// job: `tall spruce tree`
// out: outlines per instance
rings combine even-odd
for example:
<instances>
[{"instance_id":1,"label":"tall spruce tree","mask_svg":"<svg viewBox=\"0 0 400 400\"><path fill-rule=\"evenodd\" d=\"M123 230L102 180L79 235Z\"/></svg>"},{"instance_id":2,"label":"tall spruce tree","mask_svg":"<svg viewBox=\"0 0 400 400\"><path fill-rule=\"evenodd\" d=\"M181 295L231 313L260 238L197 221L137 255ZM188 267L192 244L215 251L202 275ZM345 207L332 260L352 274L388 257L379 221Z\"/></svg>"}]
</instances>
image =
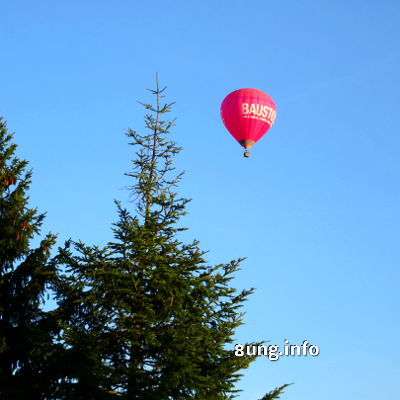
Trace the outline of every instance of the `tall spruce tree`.
<instances>
[{"instance_id":1,"label":"tall spruce tree","mask_svg":"<svg viewBox=\"0 0 400 400\"><path fill-rule=\"evenodd\" d=\"M254 357L235 357L232 342L236 328L241 325L243 315L239 309L253 290L237 291L229 285L242 260L236 260L216 266L208 266L197 241L186 244L181 241L179 233L184 229L177 225L189 200L179 197L175 190L183 174L174 174L173 157L181 150L170 137L170 129L175 123L164 118L173 104L162 104L164 89L159 88L157 79L156 90L150 90L155 97L155 105L143 104L147 111L145 118L146 131L144 135L129 129L127 135L136 150L131 170L127 175L133 180L130 190L136 205L133 213L116 201L119 217L113 228L114 238L106 247L87 246L81 242L68 241L59 254L58 261L66 270L60 282L58 295L60 309L65 310L62 340L66 347L76 355L75 370L62 382L60 394L69 392L68 398L96 399L103 398L137 399L144 400L229 399L235 396L235 385L240 376L240 370L247 367ZM282 387L266 395L268 399L277 398L281 392Z\"/></svg>"},{"instance_id":2,"label":"tall spruce tree","mask_svg":"<svg viewBox=\"0 0 400 400\"><path fill-rule=\"evenodd\" d=\"M48 261L50 247L55 243L55 236L49 233L40 243L38 247L31 249L30 242L34 235L38 234L45 214L38 214L36 209L29 208L27 192L31 181L31 172L26 170L28 162L15 157L16 144L12 142L13 135L9 133L5 122L0 117L0 399L8 400L25 399L43 399L50 395L55 378L51 367L55 354L52 337L57 330L57 324L51 313L43 312L42 305L46 290L55 277L55 269Z\"/></svg>"}]
</instances>

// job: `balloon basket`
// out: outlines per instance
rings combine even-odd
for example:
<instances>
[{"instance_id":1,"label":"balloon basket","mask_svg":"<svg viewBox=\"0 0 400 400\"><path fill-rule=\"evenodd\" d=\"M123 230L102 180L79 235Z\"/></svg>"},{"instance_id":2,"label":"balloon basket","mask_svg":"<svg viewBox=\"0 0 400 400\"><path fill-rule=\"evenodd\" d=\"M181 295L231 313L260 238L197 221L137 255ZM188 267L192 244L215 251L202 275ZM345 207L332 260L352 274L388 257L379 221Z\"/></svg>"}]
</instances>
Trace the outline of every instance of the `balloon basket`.
<instances>
[{"instance_id":1,"label":"balloon basket","mask_svg":"<svg viewBox=\"0 0 400 400\"><path fill-rule=\"evenodd\" d=\"M247 151L245 151L243 155L246 159L247 158L250 157L250 153Z\"/></svg>"}]
</instances>

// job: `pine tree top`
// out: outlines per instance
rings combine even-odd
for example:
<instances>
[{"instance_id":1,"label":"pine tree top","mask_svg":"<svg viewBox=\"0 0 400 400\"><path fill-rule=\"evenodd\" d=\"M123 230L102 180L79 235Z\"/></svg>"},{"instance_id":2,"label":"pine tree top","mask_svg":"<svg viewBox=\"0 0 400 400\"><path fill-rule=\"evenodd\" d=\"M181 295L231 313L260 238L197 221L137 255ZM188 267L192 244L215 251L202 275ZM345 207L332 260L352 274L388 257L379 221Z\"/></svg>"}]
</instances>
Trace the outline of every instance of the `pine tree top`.
<instances>
[{"instance_id":1,"label":"pine tree top","mask_svg":"<svg viewBox=\"0 0 400 400\"><path fill-rule=\"evenodd\" d=\"M156 75L156 89L148 89L156 98L155 105L139 102L146 108L145 123L146 132L140 133L128 128L127 135L131 140L129 144L136 147L136 157L132 162L132 171L125 174L134 179L135 183L129 187L132 196L137 202L138 214L148 223L158 223L162 226L175 223L184 213L185 205L189 200L178 197L174 190L182 177L183 172L174 175L173 159L182 149L170 137L170 130L174 125L176 119L170 120L163 118L167 113L171 112L171 107L174 103L162 103L166 87L160 88Z\"/></svg>"},{"instance_id":2,"label":"pine tree top","mask_svg":"<svg viewBox=\"0 0 400 400\"><path fill-rule=\"evenodd\" d=\"M30 253L29 242L35 234L39 234L45 213L38 213L37 209L28 207L29 197L27 193L31 184L32 170L27 170L28 162L25 160L21 160L15 154L17 146L12 140L14 135L8 132L7 125L3 118L0 117L0 228L0 272L12 268L13 262ZM43 245L47 250L53 241L49 236L49 242Z\"/></svg>"}]
</instances>

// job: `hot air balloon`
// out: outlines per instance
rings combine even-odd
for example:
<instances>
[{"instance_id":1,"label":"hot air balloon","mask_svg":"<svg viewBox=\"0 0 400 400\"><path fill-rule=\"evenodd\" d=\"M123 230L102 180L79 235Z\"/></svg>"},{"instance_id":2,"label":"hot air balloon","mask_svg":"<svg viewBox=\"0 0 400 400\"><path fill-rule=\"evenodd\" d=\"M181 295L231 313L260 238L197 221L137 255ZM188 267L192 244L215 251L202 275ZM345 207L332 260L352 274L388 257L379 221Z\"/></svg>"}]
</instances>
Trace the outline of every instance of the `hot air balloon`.
<instances>
[{"instance_id":1,"label":"hot air balloon","mask_svg":"<svg viewBox=\"0 0 400 400\"><path fill-rule=\"evenodd\" d=\"M226 96L221 105L221 117L224 124L227 129L231 134L246 150L243 156L249 157L249 149L270 129L274 122L276 117L276 107L274 102L270 96L263 92L257 89L247 88L243 88L235 91Z\"/></svg>"}]
</instances>

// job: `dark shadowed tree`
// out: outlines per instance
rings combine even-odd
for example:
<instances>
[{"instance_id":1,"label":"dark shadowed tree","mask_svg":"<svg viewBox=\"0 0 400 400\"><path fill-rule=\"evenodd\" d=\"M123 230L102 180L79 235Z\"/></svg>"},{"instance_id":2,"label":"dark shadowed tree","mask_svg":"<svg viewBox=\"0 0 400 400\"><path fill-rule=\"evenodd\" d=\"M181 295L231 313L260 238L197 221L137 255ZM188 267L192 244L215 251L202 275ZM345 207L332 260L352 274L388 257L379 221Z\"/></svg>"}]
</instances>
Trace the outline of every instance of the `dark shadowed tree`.
<instances>
[{"instance_id":1,"label":"dark shadowed tree","mask_svg":"<svg viewBox=\"0 0 400 400\"><path fill-rule=\"evenodd\" d=\"M45 313L42 308L44 297L50 283L55 281L55 268L48 262L49 250L55 240L55 236L49 233L36 248L30 248L30 242L39 232L44 216L28 206L27 192L31 181L31 172L26 170L28 162L15 157L16 144L12 142L13 135L9 133L5 122L0 117L0 399L10 400L23 399L44 399L51 393L55 379L53 366L56 362L57 349L53 343L53 338L57 331L57 323L51 312Z\"/></svg>"}]
</instances>

